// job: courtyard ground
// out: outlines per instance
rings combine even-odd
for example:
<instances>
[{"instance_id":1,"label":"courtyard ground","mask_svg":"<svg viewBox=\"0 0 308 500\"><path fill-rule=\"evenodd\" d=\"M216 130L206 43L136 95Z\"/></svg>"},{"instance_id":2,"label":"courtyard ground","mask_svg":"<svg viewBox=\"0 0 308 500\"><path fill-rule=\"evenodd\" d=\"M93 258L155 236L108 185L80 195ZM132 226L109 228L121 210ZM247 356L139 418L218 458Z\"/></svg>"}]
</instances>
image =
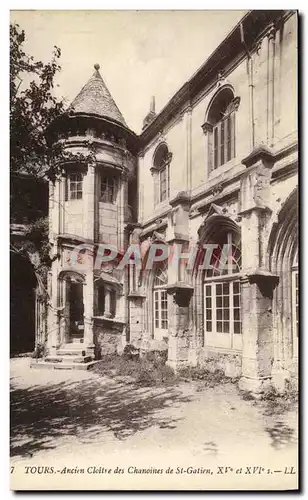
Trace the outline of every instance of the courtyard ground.
<instances>
[{"instance_id":1,"label":"courtyard ground","mask_svg":"<svg viewBox=\"0 0 308 500\"><path fill-rule=\"evenodd\" d=\"M64 464L79 468L81 463L104 464L132 465L147 467L163 463L177 465L186 464L206 466L210 463L231 464L247 465L296 466L297 446L297 407L276 408L272 403L242 399L235 384L229 383L205 388L201 382L184 382L158 387L146 387L138 385L130 378L111 378L89 371L34 370L29 367L30 358L11 359L11 465Z\"/></svg>"}]
</instances>

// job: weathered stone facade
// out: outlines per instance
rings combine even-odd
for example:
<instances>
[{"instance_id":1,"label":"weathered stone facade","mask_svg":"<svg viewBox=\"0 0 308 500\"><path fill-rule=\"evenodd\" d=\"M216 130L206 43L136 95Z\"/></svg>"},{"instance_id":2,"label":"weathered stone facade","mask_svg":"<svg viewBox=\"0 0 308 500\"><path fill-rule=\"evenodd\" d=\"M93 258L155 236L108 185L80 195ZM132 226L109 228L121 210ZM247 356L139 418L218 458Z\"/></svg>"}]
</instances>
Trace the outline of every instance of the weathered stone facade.
<instances>
[{"instance_id":1,"label":"weathered stone facade","mask_svg":"<svg viewBox=\"0 0 308 500\"><path fill-rule=\"evenodd\" d=\"M63 174L50 188L50 238L53 248L53 262L50 274L50 293L52 304L48 326L49 355L55 356L73 340L88 361L112 353L121 353L128 343L142 349L168 350L168 363L175 369L183 365L201 363L208 357L214 357L228 376L240 376L240 388L258 393L272 383L281 391L290 377L297 376L298 337L297 328L298 302L297 162L297 13L290 11L252 11L246 16L202 66L157 115L153 101L141 135L137 136L130 131L108 92L96 66L94 75L76 99L59 128L71 151L86 154L94 151L96 157L91 162L63 166ZM220 248L229 241L234 251L232 266L223 275L194 266L189 270L184 257L175 265L166 265L158 259L150 271L144 265L154 243L168 246L169 254L184 253L207 244L218 244ZM96 269L96 247L101 244L113 244L117 249L117 258ZM144 258L140 265L117 267L129 245L138 245ZM83 267L71 258L76 245L84 245L87 264ZM72 301L79 302L77 307L72 307Z\"/></svg>"}]
</instances>

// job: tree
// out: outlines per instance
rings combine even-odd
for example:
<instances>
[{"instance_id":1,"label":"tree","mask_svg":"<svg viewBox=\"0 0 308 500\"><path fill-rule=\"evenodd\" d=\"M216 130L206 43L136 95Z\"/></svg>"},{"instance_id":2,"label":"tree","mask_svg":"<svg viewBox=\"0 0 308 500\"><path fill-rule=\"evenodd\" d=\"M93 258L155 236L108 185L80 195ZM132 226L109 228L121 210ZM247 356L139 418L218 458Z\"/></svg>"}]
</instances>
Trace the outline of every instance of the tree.
<instances>
[{"instance_id":1,"label":"tree","mask_svg":"<svg viewBox=\"0 0 308 500\"><path fill-rule=\"evenodd\" d=\"M33 56L28 55L24 50L25 33L18 24L10 24L10 166L12 174L26 173L33 177L40 178L44 176L51 179L56 175L63 152L63 145L59 143L50 144L46 132L51 123L63 113L64 109L63 100L57 99L53 93L54 85L54 78L61 68L58 63L62 52L58 47L54 47L50 62L45 64L41 61L35 61Z\"/></svg>"}]
</instances>

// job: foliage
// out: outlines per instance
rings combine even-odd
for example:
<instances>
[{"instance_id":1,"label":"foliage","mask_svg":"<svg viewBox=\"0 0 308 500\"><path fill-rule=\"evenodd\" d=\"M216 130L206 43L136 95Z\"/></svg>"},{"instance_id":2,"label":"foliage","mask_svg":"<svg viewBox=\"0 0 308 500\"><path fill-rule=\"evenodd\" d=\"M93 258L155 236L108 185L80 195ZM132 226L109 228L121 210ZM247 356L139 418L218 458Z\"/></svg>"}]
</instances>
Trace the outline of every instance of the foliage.
<instances>
[{"instance_id":1,"label":"foliage","mask_svg":"<svg viewBox=\"0 0 308 500\"><path fill-rule=\"evenodd\" d=\"M175 373L173 369L166 365L167 352L150 351L144 354L140 358L138 350L129 345L127 345L122 356L113 355L109 356L104 356L101 362L95 365L94 369L97 373L113 377L130 377L136 384L144 386L157 386L173 384L183 382L201 382L199 390L214 387L218 385L237 382L237 378L226 377L223 371L211 365L213 360L209 359L209 365L186 366L181 368Z\"/></svg>"},{"instance_id":2,"label":"foliage","mask_svg":"<svg viewBox=\"0 0 308 500\"><path fill-rule=\"evenodd\" d=\"M288 411L293 410L297 407L298 401L298 391L297 387L290 384L286 384L285 390L281 393L277 391L274 387L270 387L262 394L260 399L260 403L264 409L264 415L280 415Z\"/></svg>"},{"instance_id":3,"label":"foliage","mask_svg":"<svg viewBox=\"0 0 308 500\"><path fill-rule=\"evenodd\" d=\"M55 45L50 62L35 61L33 56L27 54L24 49L26 38L25 33L18 24L10 24L10 158L11 174L26 173L35 179L43 177L53 181L61 171L63 163L70 161L84 161L95 160L95 152L92 147L87 156L80 154L72 154L65 147L65 141L59 140L55 136L51 137L50 132L50 126L61 116L65 116L64 101L56 97L54 93L55 78L61 69L59 62L61 50Z\"/></svg>"},{"instance_id":4,"label":"foliage","mask_svg":"<svg viewBox=\"0 0 308 500\"><path fill-rule=\"evenodd\" d=\"M93 371L102 375L106 375L112 377L120 377L131 378L133 382L141 386L157 386L173 384L178 380L173 370L165 364L156 365L152 362L145 358L140 358L130 359L126 356L111 355L109 356L104 356L101 362L96 364Z\"/></svg>"},{"instance_id":5,"label":"foliage","mask_svg":"<svg viewBox=\"0 0 308 500\"><path fill-rule=\"evenodd\" d=\"M50 178L54 177L57 170L59 157L62 153L60 144L50 146L47 139L46 131L52 122L64 112L64 101L56 98L53 92L55 75L61 70L58 62L62 52L58 47L54 47L51 60L45 64L41 61L35 61L33 56L28 55L24 50L24 45L26 38L25 33L18 24L10 24L10 157L11 173L25 172L34 177L45 175Z\"/></svg>"},{"instance_id":6,"label":"foliage","mask_svg":"<svg viewBox=\"0 0 308 500\"><path fill-rule=\"evenodd\" d=\"M234 383L238 380L228 377L226 377L223 370L212 366L207 366L205 362L205 365L190 366L184 366L178 370L178 376L181 380L190 381L198 381L202 382L202 387L208 387L212 388L218 385L230 383L230 382Z\"/></svg>"},{"instance_id":7,"label":"foliage","mask_svg":"<svg viewBox=\"0 0 308 500\"><path fill-rule=\"evenodd\" d=\"M37 344L37 345L32 355L32 358L38 359L39 358L43 358L46 353L46 348L45 344Z\"/></svg>"},{"instance_id":8,"label":"foliage","mask_svg":"<svg viewBox=\"0 0 308 500\"><path fill-rule=\"evenodd\" d=\"M50 267L51 262L50 255L50 244L48 238L48 232L49 228L48 223L48 217L41 217L32 223L28 225L26 237L28 242L28 246L32 246L34 250L38 252L40 261L36 267L36 271L40 276L45 287L47 283L47 274Z\"/></svg>"}]
</instances>

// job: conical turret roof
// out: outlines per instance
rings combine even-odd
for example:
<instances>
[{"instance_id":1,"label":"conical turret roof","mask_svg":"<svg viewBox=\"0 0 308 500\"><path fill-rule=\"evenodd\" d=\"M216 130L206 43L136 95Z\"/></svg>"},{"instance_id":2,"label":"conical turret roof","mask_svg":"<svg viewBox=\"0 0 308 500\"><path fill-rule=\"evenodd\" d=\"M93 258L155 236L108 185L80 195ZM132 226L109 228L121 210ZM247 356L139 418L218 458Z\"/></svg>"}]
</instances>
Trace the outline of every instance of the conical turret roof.
<instances>
[{"instance_id":1,"label":"conical turret roof","mask_svg":"<svg viewBox=\"0 0 308 500\"><path fill-rule=\"evenodd\" d=\"M100 67L97 63L94 66L95 71L89 81L84 86L68 108L74 113L80 113L91 114L102 117L109 118L118 122L127 127L124 119L120 111L110 93L99 71Z\"/></svg>"}]
</instances>

